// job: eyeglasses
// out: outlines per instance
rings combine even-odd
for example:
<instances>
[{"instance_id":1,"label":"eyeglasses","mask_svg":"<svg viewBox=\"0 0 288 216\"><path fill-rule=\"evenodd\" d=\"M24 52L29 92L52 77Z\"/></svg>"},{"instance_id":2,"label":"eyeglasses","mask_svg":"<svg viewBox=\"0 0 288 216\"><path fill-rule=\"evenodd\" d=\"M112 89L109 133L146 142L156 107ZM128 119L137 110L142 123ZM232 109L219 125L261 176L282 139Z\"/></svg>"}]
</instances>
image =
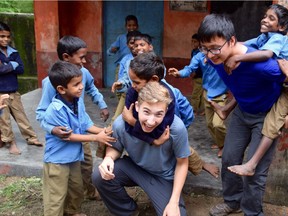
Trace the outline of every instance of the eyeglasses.
<instances>
[{"instance_id":1,"label":"eyeglasses","mask_svg":"<svg viewBox=\"0 0 288 216\"><path fill-rule=\"evenodd\" d=\"M225 42L221 47L217 48L208 49L203 47L199 47L199 49L203 54L207 55L208 53L209 52L213 54L214 55L216 55L221 54L221 50L225 45L228 41L227 39Z\"/></svg>"}]
</instances>

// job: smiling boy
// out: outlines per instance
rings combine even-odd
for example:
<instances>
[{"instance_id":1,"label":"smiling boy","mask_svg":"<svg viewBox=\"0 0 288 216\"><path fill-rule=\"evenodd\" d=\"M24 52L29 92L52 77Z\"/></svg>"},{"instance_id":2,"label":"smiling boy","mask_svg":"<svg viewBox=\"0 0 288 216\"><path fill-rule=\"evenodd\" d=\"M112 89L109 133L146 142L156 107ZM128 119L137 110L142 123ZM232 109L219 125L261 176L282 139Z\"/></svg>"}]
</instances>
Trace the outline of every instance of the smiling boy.
<instances>
[{"instance_id":1,"label":"smiling boy","mask_svg":"<svg viewBox=\"0 0 288 216\"><path fill-rule=\"evenodd\" d=\"M221 172L224 202L213 207L210 211L210 215L214 216L227 215L234 212L238 212L242 209L245 215L264 215L263 210L263 198L268 170L272 160L273 154L273 147L269 149L258 165L254 176L249 176L241 177L228 171L227 167L236 164L242 164L246 149L249 145L247 152L247 158L250 159L255 152L262 137L261 132L265 116L272 106L277 100L280 94L283 81L285 78L280 70L276 60L271 59L261 62L242 62L229 76L225 70L225 61L232 56L253 52L256 50L237 42L234 26L231 20L226 15L210 14L205 17L200 26L198 32L200 39L200 51L204 53L232 93L238 104L232 114L225 139L222 160L222 168Z\"/></svg>"}]
</instances>

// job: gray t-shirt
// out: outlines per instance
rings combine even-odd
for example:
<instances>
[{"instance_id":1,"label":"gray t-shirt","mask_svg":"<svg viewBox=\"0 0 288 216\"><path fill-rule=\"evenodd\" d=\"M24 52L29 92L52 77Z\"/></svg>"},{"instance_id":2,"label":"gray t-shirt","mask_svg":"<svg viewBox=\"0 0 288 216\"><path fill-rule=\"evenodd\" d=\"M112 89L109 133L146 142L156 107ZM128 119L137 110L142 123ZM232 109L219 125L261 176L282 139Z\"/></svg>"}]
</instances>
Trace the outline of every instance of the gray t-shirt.
<instances>
[{"instance_id":1,"label":"gray t-shirt","mask_svg":"<svg viewBox=\"0 0 288 216\"><path fill-rule=\"evenodd\" d=\"M113 122L113 135L117 140L117 142L112 144L114 148L121 152L125 149L130 157L136 164L150 173L164 178L168 180L173 180L176 163L176 158L187 158L190 154L187 129L180 118L175 115L174 120L170 127L170 138L163 144L159 146L149 144L129 134L125 130L125 123L121 115Z\"/></svg>"}]
</instances>

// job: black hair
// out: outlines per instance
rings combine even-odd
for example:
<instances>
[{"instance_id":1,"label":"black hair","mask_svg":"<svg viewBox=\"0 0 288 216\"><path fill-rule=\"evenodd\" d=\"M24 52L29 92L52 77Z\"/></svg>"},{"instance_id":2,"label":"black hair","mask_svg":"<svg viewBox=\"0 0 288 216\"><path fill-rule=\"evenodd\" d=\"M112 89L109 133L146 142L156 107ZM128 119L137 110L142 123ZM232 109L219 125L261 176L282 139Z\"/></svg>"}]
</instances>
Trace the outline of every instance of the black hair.
<instances>
[{"instance_id":1,"label":"black hair","mask_svg":"<svg viewBox=\"0 0 288 216\"><path fill-rule=\"evenodd\" d=\"M138 36L141 35L141 32L139 31L130 31L126 34L127 44L132 38L136 39L134 38Z\"/></svg>"},{"instance_id":2,"label":"black hair","mask_svg":"<svg viewBox=\"0 0 288 216\"><path fill-rule=\"evenodd\" d=\"M67 36L63 36L58 42L57 49L58 58L61 60L63 60L63 54L66 53L71 56L80 49L83 48L87 48L87 44L81 39L77 37L68 35L65 35Z\"/></svg>"},{"instance_id":3,"label":"black hair","mask_svg":"<svg viewBox=\"0 0 288 216\"><path fill-rule=\"evenodd\" d=\"M163 62L161 58L156 55L153 51L151 51L146 53L142 53L136 56L130 63L130 68L135 74L138 78L148 81L152 78L153 74L159 77L159 81L164 78L164 73L165 67Z\"/></svg>"},{"instance_id":4,"label":"black hair","mask_svg":"<svg viewBox=\"0 0 288 216\"><path fill-rule=\"evenodd\" d=\"M198 41L199 41L199 37L197 33L196 33L192 35L192 39L194 39Z\"/></svg>"},{"instance_id":5,"label":"black hair","mask_svg":"<svg viewBox=\"0 0 288 216\"><path fill-rule=\"evenodd\" d=\"M132 15L127 15L125 19L125 25L129 22L127 21L131 21L132 20L136 22L136 23L138 27L138 20L136 16Z\"/></svg>"},{"instance_id":6,"label":"black hair","mask_svg":"<svg viewBox=\"0 0 288 216\"><path fill-rule=\"evenodd\" d=\"M278 25L284 27L284 31L279 32L285 35L287 34L288 28L288 9L285 7L279 4L273 4L269 6L267 10L271 9L274 10L275 14L277 15L278 21Z\"/></svg>"},{"instance_id":7,"label":"black hair","mask_svg":"<svg viewBox=\"0 0 288 216\"><path fill-rule=\"evenodd\" d=\"M0 31L6 31L11 32L10 28L7 24L0 21Z\"/></svg>"},{"instance_id":8,"label":"black hair","mask_svg":"<svg viewBox=\"0 0 288 216\"><path fill-rule=\"evenodd\" d=\"M199 28L198 31L199 41L202 42L210 42L215 36L223 38L227 41L231 39L231 37L236 35L234 26L231 19L226 15L224 14L212 14L205 16L205 17L201 23ZM235 36L235 40L236 40L236 38Z\"/></svg>"},{"instance_id":9,"label":"black hair","mask_svg":"<svg viewBox=\"0 0 288 216\"><path fill-rule=\"evenodd\" d=\"M57 86L61 85L62 86L66 88L67 88L68 83L70 82L72 78L81 76L82 74L81 70L74 64L64 61L57 61L57 62L53 64L48 73L49 79L54 88L57 89Z\"/></svg>"},{"instance_id":10,"label":"black hair","mask_svg":"<svg viewBox=\"0 0 288 216\"><path fill-rule=\"evenodd\" d=\"M135 37L134 39L135 41L138 40L143 40L149 44L150 46L152 43L152 37L151 36L147 34L142 34L141 32L141 34Z\"/></svg>"}]
</instances>

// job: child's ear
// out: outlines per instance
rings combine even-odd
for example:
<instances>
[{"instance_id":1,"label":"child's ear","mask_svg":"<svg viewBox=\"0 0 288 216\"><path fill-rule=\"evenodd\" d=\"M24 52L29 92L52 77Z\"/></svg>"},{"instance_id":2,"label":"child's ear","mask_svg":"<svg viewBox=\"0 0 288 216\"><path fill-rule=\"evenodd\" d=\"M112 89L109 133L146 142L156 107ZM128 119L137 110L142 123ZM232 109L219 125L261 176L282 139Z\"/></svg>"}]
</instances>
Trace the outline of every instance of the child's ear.
<instances>
[{"instance_id":1,"label":"child's ear","mask_svg":"<svg viewBox=\"0 0 288 216\"><path fill-rule=\"evenodd\" d=\"M280 26L279 31L282 32L286 30L286 27L284 26Z\"/></svg>"},{"instance_id":2,"label":"child's ear","mask_svg":"<svg viewBox=\"0 0 288 216\"><path fill-rule=\"evenodd\" d=\"M140 105L138 101L136 101L135 104L135 109L138 113L139 110L139 107Z\"/></svg>"},{"instance_id":3,"label":"child's ear","mask_svg":"<svg viewBox=\"0 0 288 216\"><path fill-rule=\"evenodd\" d=\"M59 85L58 85L56 89L57 91L58 92L62 95L66 93L65 88L63 86Z\"/></svg>"},{"instance_id":4,"label":"child's ear","mask_svg":"<svg viewBox=\"0 0 288 216\"><path fill-rule=\"evenodd\" d=\"M158 76L157 75L153 75L149 81L154 81L159 82L160 81Z\"/></svg>"},{"instance_id":5,"label":"child's ear","mask_svg":"<svg viewBox=\"0 0 288 216\"><path fill-rule=\"evenodd\" d=\"M69 59L70 55L66 53L63 53L62 56L63 61L69 62Z\"/></svg>"}]
</instances>

